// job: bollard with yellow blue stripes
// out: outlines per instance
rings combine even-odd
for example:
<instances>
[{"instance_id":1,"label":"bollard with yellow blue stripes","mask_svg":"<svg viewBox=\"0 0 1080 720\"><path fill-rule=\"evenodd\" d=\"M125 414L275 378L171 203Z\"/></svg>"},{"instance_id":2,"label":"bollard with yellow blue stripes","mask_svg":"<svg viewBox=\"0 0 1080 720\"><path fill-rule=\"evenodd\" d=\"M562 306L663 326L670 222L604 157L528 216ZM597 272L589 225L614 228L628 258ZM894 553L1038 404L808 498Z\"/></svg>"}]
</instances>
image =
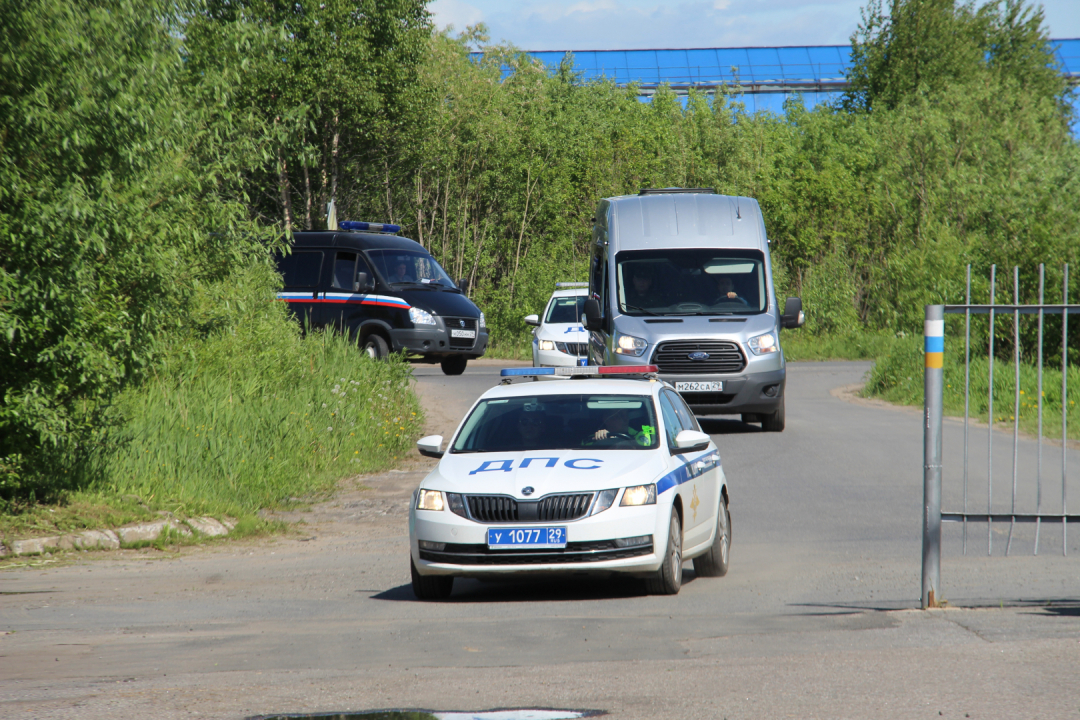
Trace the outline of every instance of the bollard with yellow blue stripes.
<instances>
[{"instance_id":1,"label":"bollard with yellow blue stripes","mask_svg":"<svg viewBox=\"0 0 1080 720\"><path fill-rule=\"evenodd\" d=\"M941 494L942 406L943 394L944 310L944 305L926 305L925 310L924 339L925 347L924 394L924 504L922 578L922 593L921 604L923 609L937 607L941 601L940 584Z\"/></svg>"}]
</instances>

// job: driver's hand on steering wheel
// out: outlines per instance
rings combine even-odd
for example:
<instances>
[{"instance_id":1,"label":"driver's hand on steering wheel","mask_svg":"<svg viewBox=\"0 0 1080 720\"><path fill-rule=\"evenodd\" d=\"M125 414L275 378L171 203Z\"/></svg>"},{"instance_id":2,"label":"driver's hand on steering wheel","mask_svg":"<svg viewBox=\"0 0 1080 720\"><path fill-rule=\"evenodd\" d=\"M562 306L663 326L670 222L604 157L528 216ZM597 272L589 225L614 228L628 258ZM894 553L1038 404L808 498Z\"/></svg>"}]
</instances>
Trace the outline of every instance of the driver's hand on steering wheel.
<instances>
[{"instance_id":1,"label":"driver's hand on steering wheel","mask_svg":"<svg viewBox=\"0 0 1080 720\"><path fill-rule=\"evenodd\" d=\"M597 430L593 437L594 440L603 440L607 438L610 432L605 428L601 428Z\"/></svg>"}]
</instances>

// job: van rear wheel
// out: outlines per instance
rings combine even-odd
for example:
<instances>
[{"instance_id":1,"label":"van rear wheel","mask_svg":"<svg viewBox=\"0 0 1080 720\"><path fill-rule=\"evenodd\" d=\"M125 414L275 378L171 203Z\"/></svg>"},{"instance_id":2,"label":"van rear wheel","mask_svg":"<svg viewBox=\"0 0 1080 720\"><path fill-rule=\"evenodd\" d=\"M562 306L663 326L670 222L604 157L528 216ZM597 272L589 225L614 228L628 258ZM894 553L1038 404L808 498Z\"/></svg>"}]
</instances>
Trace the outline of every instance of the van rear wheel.
<instances>
[{"instance_id":1,"label":"van rear wheel","mask_svg":"<svg viewBox=\"0 0 1080 720\"><path fill-rule=\"evenodd\" d=\"M468 359L462 355L458 355L445 358L441 361L441 367L445 375L461 375L466 368Z\"/></svg>"}]
</instances>

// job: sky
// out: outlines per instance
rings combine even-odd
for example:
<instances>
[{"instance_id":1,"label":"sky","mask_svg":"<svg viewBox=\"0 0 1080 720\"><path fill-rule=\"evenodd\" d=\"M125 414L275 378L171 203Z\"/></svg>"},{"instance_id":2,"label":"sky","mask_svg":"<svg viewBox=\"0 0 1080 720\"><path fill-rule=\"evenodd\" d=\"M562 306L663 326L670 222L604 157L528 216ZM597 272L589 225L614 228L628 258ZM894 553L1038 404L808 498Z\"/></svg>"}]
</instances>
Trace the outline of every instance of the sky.
<instances>
[{"instance_id":1,"label":"sky","mask_svg":"<svg viewBox=\"0 0 1080 720\"><path fill-rule=\"evenodd\" d=\"M848 44L860 18L860 10L867 0L624 0L436 0L428 5L440 29L452 24L457 30L483 21L488 27L492 42L506 41L524 50L591 50ZM1042 0L1045 18L1051 39L1080 38L1080 0Z\"/></svg>"}]
</instances>

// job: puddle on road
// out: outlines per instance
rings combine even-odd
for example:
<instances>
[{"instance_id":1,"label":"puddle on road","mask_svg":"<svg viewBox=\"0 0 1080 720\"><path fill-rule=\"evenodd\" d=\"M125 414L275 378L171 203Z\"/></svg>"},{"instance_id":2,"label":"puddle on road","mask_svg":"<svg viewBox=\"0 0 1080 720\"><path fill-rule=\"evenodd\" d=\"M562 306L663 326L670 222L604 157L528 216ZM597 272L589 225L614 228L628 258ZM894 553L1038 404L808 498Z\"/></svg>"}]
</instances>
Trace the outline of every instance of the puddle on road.
<instances>
[{"instance_id":1,"label":"puddle on road","mask_svg":"<svg viewBox=\"0 0 1080 720\"><path fill-rule=\"evenodd\" d=\"M351 713L286 714L256 716L247 720L570 720L597 717L608 714L604 711L592 710L574 710L519 708L517 709L502 709L474 712L410 710L386 710Z\"/></svg>"}]
</instances>

